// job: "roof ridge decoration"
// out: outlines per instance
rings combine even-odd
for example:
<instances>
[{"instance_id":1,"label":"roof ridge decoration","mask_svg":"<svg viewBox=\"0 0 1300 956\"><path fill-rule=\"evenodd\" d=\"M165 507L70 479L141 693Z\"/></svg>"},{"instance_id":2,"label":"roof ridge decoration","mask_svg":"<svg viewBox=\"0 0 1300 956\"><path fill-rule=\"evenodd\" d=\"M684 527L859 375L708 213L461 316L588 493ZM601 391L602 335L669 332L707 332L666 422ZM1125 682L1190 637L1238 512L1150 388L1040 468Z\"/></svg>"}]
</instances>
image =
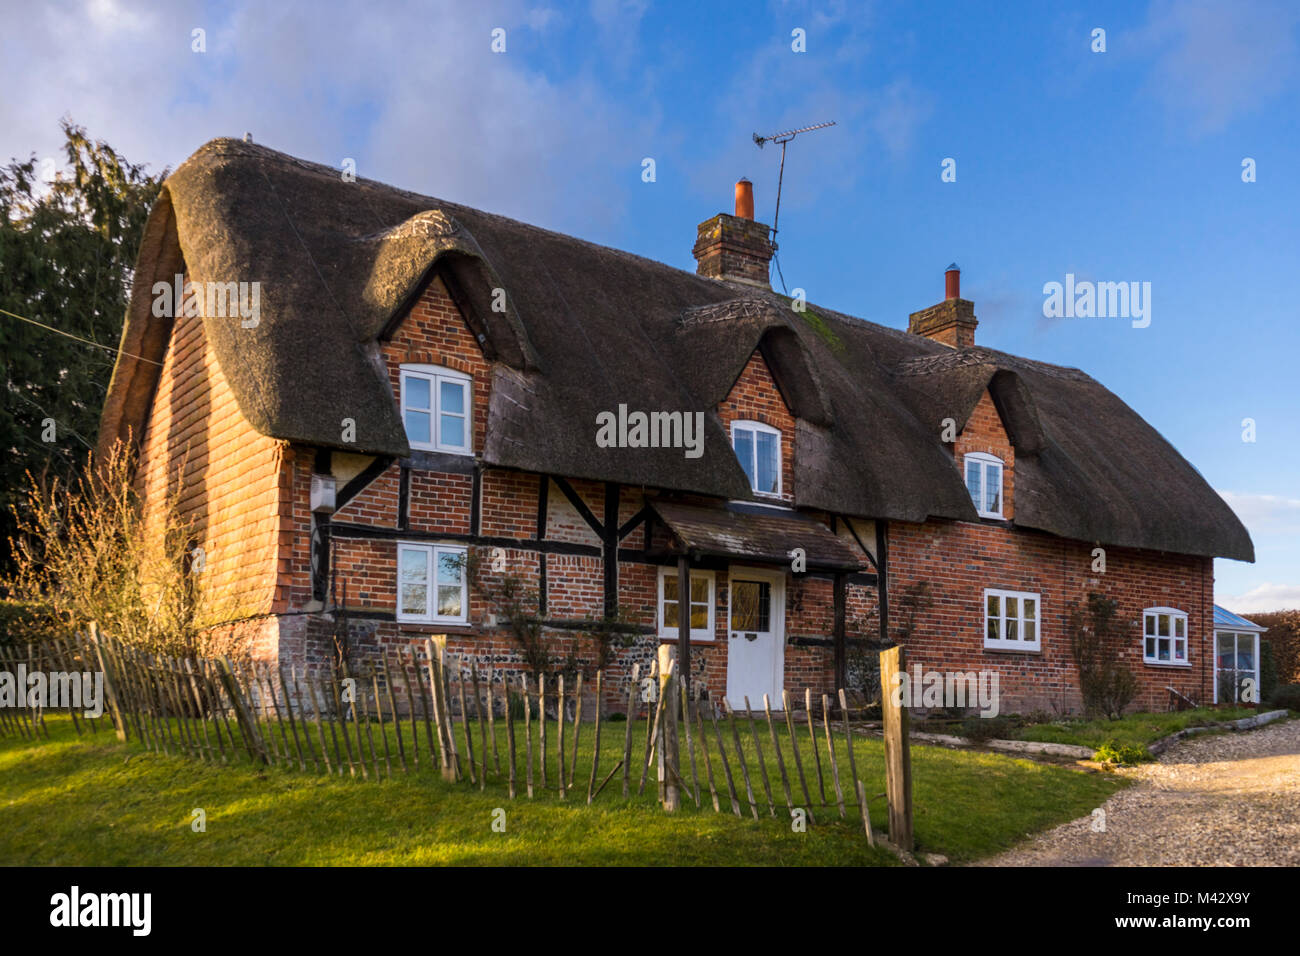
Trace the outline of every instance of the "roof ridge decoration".
<instances>
[{"instance_id":1,"label":"roof ridge decoration","mask_svg":"<svg viewBox=\"0 0 1300 956\"><path fill-rule=\"evenodd\" d=\"M771 303L752 297L744 297L711 304L684 308L678 316L678 328L686 329L717 322L771 317L775 309Z\"/></svg>"},{"instance_id":2,"label":"roof ridge decoration","mask_svg":"<svg viewBox=\"0 0 1300 956\"><path fill-rule=\"evenodd\" d=\"M897 363L894 370L896 374L903 376L914 376L931 374L980 365L990 366L996 369L1015 371L1031 370L1046 376L1068 381L1085 382L1094 380L1080 369L1028 359L980 346L961 349L950 349L939 353L908 358Z\"/></svg>"},{"instance_id":3,"label":"roof ridge decoration","mask_svg":"<svg viewBox=\"0 0 1300 956\"><path fill-rule=\"evenodd\" d=\"M435 208L417 214L399 224L371 234L359 237L358 242L371 242L405 238L445 238L458 235L463 229L453 216Z\"/></svg>"}]
</instances>

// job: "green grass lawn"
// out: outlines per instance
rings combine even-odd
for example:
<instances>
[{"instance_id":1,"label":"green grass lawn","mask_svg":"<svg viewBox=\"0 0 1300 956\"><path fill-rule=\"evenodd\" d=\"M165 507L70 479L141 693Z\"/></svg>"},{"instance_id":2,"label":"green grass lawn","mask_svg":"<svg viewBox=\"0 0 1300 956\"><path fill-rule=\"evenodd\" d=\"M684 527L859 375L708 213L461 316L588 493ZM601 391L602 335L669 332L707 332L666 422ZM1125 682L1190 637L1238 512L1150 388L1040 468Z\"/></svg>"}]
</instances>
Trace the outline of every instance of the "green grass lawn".
<instances>
[{"instance_id":1,"label":"green grass lawn","mask_svg":"<svg viewBox=\"0 0 1300 956\"><path fill-rule=\"evenodd\" d=\"M818 825L793 833L765 727L761 741L774 789L778 817L770 817L745 722L741 727L761 819L751 819L738 766L733 767L745 817L731 815L715 744L710 748L724 813L714 813L704 782L702 810L685 796L683 811L669 815L656 806L653 774L642 797L622 798L620 773L591 807L585 806L586 778L591 766L592 725L584 725L579 757L580 797L561 802L554 791L512 801L494 775L483 792L467 783L445 783L425 759L419 772L401 773L392 727L388 728L394 776L379 783L241 763L225 767L118 743L108 730L78 738L67 718L50 717L51 741L0 739L0 865L564 865L887 865L897 862L888 852L868 847L854 804L842 736L837 745L850 819L842 823L835 808L814 810ZM917 850L944 854L957 863L1004 850L1031 833L1087 814L1123 784L1120 779L999 756L916 746L912 748ZM854 757L870 798L884 790L883 743L857 738ZM621 756L625 723L610 723L602 729L601 778ZM805 735L799 741L815 803L821 800ZM874 826L886 828L884 800L870 803ZM800 804L788 737L783 727L779 735ZM206 810L207 831L193 832L191 810ZM643 747L645 724L633 723L634 755ZM495 809L505 809L506 832L493 832ZM547 734L554 787L554 721ZM523 733L519 725L520 787L523 791ZM835 801L830 771L824 768L828 801ZM498 726L500 752L506 754L504 727Z\"/></svg>"},{"instance_id":2,"label":"green grass lawn","mask_svg":"<svg viewBox=\"0 0 1300 956\"><path fill-rule=\"evenodd\" d=\"M1165 736L1190 727L1201 726L1214 722L1225 722L1256 714L1254 710L1243 708L1199 708L1176 712L1128 714L1118 720L1101 719L1087 720L1065 720L1022 727L1016 733L1017 739L1044 742L1074 744L1098 748L1108 740L1114 740L1121 744L1145 746Z\"/></svg>"}]
</instances>

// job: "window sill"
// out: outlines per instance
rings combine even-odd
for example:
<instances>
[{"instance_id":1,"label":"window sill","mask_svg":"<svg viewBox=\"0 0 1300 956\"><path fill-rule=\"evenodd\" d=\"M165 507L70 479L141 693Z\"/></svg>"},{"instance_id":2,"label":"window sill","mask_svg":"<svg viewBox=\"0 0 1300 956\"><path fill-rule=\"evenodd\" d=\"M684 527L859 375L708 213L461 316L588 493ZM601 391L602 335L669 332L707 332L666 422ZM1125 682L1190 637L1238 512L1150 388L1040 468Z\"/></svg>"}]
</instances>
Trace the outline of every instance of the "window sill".
<instances>
[{"instance_id":1,"label":"window sill","mask_svg":"<svg viewBox=\"0 0 1300 956\"><path fill-rule=\"evenodd\" d=\"M711 644L716 643L716 638L712 636L707 636L692 634L689 639L690 644L701 643L706 643ZM668 636L661 633L659 636L660 643L669 643L674 644L679 641L679 637L675 635Z\"/></svg>"},{"instance_id":2,"label":"window sill","mask_svg":"<svg viewBox=\"0 0 1300 956\"><path fill-rule=\"evenodd\" d=\"M468 622L446 622L405 619L398 618L397 622L400 627L411 628L417 628L430 631L464 634L472 634L477 632Z\"/></svg>"},{"instance_id":3,"label":"window sill","mask_svg":"<svg viewBox=\"0 0 1300 956\"><path fill-rule=\"evenodd\" d=\"M456 453L419 449L412 446L411 456L402 462L413 470L449 473L472 474L475 468L476 460L472 452Z\"/></svg>"},{"instance_id":4,"label":"window sill","mask_svg":"<svg viewBox=\"0 0 1300 956\"><path fill-rule=\"evenodd\" d=\"M1144 659L1142 663L1146 666L1168 668L1193 668L1192 662L1153 661Z\"/></svg>"},{"instance_id":5,"label":"window sill","mask_svg":"<svg viewBox=\"0 0 1300 956\"><path fill-rule=\"evenodd\" d=\"M1000 654L1018 654L1041 655L1041 645L1037 646L1030 646L1014 647L991 645L986 644L983 649L985 653Z\"/></svg>"},{"instance_id":6,"label":"window sill","mask_svg":"<svg viewBox=\"0 0 1300 956\"><path fill-rule=\"evenodd\" d=\"M461 456L473 456L473 450L462 448L440 447L412 442L408 439L408 444L412 451L417 451L435 454L443 454Z\"/></svg>"}]
</instances>

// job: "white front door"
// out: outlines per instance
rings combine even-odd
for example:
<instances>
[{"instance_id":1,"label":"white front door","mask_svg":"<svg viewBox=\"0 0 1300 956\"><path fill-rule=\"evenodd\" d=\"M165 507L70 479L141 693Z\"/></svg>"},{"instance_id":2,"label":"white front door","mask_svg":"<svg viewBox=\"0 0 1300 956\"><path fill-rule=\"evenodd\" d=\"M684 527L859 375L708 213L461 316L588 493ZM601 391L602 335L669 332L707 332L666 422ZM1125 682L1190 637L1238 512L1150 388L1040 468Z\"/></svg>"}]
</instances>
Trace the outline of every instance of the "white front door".
<instances>
[{"instance_id":1,"label":"white front door","mask_svg":"<svg viewBox=\"0 0 1300 956\"><path fill-rule=\"evenodd\" d=\"M727 670L727 699L733 709L744 710L746 696L753 710L762 710L763 696L767 694L773 709L782 709L782 692L784 672L784 571L731 567L729 574L729 614Z\"/></svg>"}]
</instances>

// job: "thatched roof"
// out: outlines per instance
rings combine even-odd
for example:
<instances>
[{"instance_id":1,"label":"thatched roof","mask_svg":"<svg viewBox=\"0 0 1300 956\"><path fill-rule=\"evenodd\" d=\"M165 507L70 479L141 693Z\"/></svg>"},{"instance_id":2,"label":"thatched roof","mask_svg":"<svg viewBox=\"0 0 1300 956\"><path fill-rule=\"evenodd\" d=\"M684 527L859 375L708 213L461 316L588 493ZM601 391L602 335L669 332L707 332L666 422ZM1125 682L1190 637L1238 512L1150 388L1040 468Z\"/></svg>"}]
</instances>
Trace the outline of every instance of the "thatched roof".
<instances>
[{"instance_id":1,"label":"thatched roof","mask_svg":"<svg viewBox=\"0 0 1300 956\"><path fill-rule=\"evenodd\" d=\"M938 423L948 416L963 424L984 388L991 388L1017 448L1016 525L1107 544L1254 560L1245 527L1188 462L1124 403L1083 373L980 348L955 351L926 339L817 307L799 313L777 294L704 277L484 212L366 180L345 182L338 171L233 139L206 143L168 178L146 228L119 359L106 405L100 441L108 442L143 423L159 367L133 358L162 359L171 321L152 317L150 287L185 267L193 280L261 282L261 322L249 330L233 319L205 318L207 332L244 415L263 434L311 445L402 457L410 453L377 346L433 272L443 276L482 343L495 371L484 461L493 465L729 498L749 498L748 486L714 410L758 347L798 420L796 505L863 517L918 521L931 517L977 520ZM596 447L596 414L622 405L631 410L705 412L704 455L688 459L680 449ZM342 443L340 421L356 421L356 443ZM507 311L492 311L492 289L505 289Z\"/></svg>"}]
</instances>

